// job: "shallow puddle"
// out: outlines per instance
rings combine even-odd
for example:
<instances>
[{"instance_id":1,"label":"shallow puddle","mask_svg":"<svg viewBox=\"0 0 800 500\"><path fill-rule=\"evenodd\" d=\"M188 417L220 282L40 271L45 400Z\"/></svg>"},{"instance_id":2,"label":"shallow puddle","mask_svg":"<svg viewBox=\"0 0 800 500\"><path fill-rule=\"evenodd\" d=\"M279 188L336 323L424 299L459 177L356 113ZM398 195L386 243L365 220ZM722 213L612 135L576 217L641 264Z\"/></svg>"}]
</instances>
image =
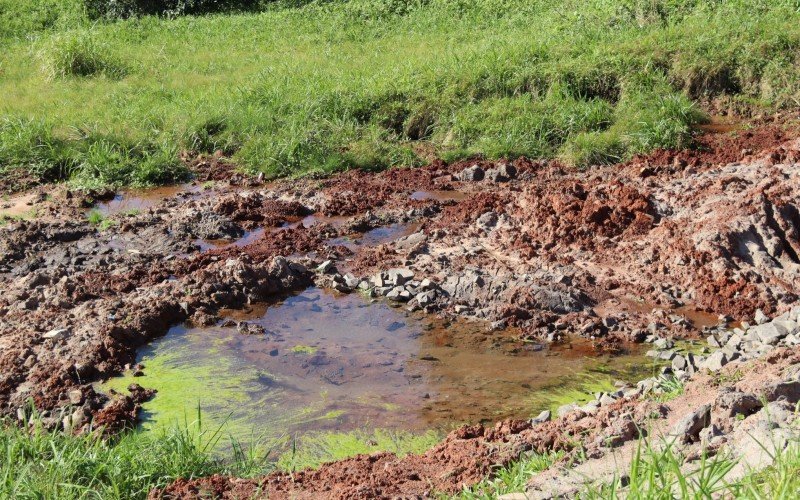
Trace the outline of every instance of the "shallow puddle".
<instances>
[{"instance_id":1,"label":"shallow puddle","mask_svg":"<svg viewBox=\"0 0 800 500\"><path fill-rule=\"evenodd\" d=\"M93 210L96 210L105 216L128 212L141 211L158 205L166 199L174 197L183 192L196 193L202 190L202 186L190 184L180 184L147 189L121 191L115 194L114 198L110 200L98 203Z\"/></svg>"},{"instance_id":2,"label":"shallow puddle","mask_svg":"<svg viewBox=\"0 0 800 500\"><path fill-rule=\"evenodd\" d=\"M408 197L412 200L422 201L426 200L445 201L461 201L469 197L469 194L457 191L437 190L432 191L415 191Z\"/></svg>"},{"instance_id":3,"label":"shallow puddle","mask_svg":"<svg viewBox=\"0 0 800 500\"><path fill-rule=\"evenodd\" d=\"M239 333L236 327L187 328L179 325L140 352L140 360L145 366L145 377L122 376L104 383L102 388L122 390L133 382L159 391L153 400L145 404L145 427L156 427L193 419L199 404L206 420L227 424L227 430L242 439L255 435L272 437L310 431L345 431L355 429L383 428L409 430L446 429L464 422L494 421L507 417L524 417L582 396L588 391L611 388L614 379L636 380L652 372L652 361L641 356L591 357L586 343L550 350L530 349L514 340L509 333L487 333L483 324L461 322L448 324L395 308L381 302L371 304L357 294L342 296L312 288L279 303L248 312L231 312L227 317L262 325L266 333L256 335Z\"/></svg>"},{"instance_id":4,"label":"shallow puddle","mask_svg":"<svg viewBox=\"0 0 800 500\"><path fill-rule=\"evenodd\" d=\"M421 224L417 223L397 223L386 226L379 227L366 232L362 235L345 236L327 240L326 243L332 246L344 246L355 252L360 247L372 247L391 242L414 233L420 228Z\"/></svg>"},{"instance_id":5,"label":"shallow puddle","mask_svg":"<svg viewBox=\"0 0 800 500\"><path fill-rule=\"evenodd\" d=\"M258 228L251 231L246 231L242 237L234 240L223 239L211 240L198 239L193 242L199 247L201 252L213 249L231 246L242 247L251 244L265 234L265 230L262 228Z\"/></svg>"}]
</instances>

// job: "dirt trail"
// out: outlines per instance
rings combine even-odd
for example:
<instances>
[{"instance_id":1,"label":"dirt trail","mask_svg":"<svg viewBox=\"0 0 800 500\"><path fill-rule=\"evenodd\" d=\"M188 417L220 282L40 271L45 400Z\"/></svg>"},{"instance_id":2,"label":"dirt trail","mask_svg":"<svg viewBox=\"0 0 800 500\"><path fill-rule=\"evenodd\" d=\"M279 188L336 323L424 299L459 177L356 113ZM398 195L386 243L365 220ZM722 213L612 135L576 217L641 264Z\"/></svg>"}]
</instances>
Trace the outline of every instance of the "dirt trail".
<instances>
[{"instance_id":1,"label":"dirt trail","mask_svg":"<svg viewBox=\"0 0 800 500\"><path fill-rule=\"evenodd\" d=\"M739 320L750 319L758 308L770 315L784 311L797 301L800 284L800 179L797 172L800 150L797 125L767 123L745 131L700 136L698 151L662 151L618 165L575 171L553 162L515 161L441 163L417 169L396 169L376 174L352 171L324 180L296 180L265 184L259 179L238 174L221 158L192 159L197 181L179 192L133 212L112 213L101 225L91 225L86 218L87 208L110 193L91 196L52 186L28 193L37 219L11 222L0 228L0 318L0 414L24 416L23 409L31 398L50 425L78 431L94 417L114 428L131 424L143 396L95 395L90 383L114 374L135 361L136 348L165 333L169 326L187 320L198 325L215 323L220 309L267 301L313 283L347 292L390 268L403 268L414 274L412 292L393 284L369 285L370 293L409 302L407 307L438 314L488 320L493 330L517 325L529 341L545 343L576 335L595 339L597 349L614 350L626 340L642 341L647 335L680 336L700 334L698 310ZM400 460L388 454L359 458L292 477L273 475L265 480L275 493L302 486L316 492L325 485L358 495L371 491L449 491L484 477L492 464L514 457L524 448L559 448L563 427L553 424L537 430L536 441L517 439L527 424L504 422L495 429L466 428L423 456ZM214 477L201 485L230 493L254 483ZM386 238L364 236L371 230L392 226L411 229ZM179 483L174 491L190 491L198 485ZM311 271L329 259L322 272Z\"/></svg>"}]
</instances>

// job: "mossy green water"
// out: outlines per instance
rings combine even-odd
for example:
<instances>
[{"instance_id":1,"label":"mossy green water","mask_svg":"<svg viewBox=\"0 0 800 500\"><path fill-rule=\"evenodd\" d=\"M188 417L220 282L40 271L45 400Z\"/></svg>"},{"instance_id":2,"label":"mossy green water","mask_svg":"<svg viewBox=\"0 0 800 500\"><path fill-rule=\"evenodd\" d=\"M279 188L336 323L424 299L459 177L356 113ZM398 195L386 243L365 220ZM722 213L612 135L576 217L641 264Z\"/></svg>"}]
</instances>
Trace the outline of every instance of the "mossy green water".
<instances>
[{"instance_id":1,"label":"mossy green water","mask_svg":"<svg viewBox=\"0 0 800 500\"><path fill-rule=\"evenodd\" d=\"M616 390L614 383L619 380L631 383L657 374L662 364L644 356L636 355L623 360L609 363L610 359L588 359L586 365L575 371L573 375L562 379L555 383L546 385L531 393L529 403L533 413L547 409L554 411L560 406L575 402L587 402L594 399L594 394L601 392L608 392Z\"/></svg>"}]
</instances>

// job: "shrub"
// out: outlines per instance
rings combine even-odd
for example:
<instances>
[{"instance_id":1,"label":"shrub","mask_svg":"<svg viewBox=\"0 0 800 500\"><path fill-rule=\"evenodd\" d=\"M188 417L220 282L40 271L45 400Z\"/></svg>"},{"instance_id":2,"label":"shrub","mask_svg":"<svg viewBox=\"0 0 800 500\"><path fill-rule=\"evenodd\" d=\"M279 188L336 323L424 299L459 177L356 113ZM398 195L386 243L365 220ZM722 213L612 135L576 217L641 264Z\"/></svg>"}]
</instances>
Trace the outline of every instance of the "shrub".
<instances>
[{"instance_id":1,"label":"shrub","mask_svg":"<svg viewBox=\"0 0 800 500\"><path fill-rule=\"evenodd\" d=\"M48 39L39 53L43 71L48 78L53 79L72 77L88 77L102 75L111 78L118 78L123 77L126 71L124 66L110 51L106 45L97 41L88 31L78 30L59 34Z\"/></svg>"},{"instance_id":2,"label":"shrub","mask_svg":"<svg viewBox=\"0 0 800 500\"><path fill-rule=\"evenodd\" d=\"M84 0L88 15L94 19L104 18L109 19L121 19L144 15L158 15L172 17L190 14L201 14L219 12L262 10L271 1L267 0Z\"/></svg>"}]
</instances>

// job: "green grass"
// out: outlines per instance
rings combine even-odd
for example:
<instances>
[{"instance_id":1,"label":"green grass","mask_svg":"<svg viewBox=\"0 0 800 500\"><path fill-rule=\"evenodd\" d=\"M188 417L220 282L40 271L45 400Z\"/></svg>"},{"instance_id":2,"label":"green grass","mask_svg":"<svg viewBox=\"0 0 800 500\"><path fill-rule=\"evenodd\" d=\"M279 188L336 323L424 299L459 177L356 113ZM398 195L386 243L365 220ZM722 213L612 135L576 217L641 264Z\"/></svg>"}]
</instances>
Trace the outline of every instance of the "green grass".
<instances>
[{"instance_id":1,"label":"green grass","mask_svg":"<svg viewBox=\"0 0 800 500\"><path fill-rule=\"evenodd\" d=\"M655 401L664 402L670 401L682 395L685 389L685 383L673 376L662 376L657 384L654 393L648 396L651 399Z\"/></svg>"},{"instance_id":2,"label":"green grass","mask_svg":"<svg viewBox=\"0 0 800 500\"><path fill-rule=\"evenodd\" d=\"M182 148L204 153L222 150L248 171L264 171L268 177L330 172L353 167L375 169L419 164L420 145L450 160L472 155L558 157L577 165L616 161L637 152L689 144L693 125L704 119L695 101L724 96L739 105L766 109L796 109L800 103L800 31L797 1L602 0L555 2L512 0L386 0L314 1L296 8L280 1L262 12L170 18L144 17L115 22L90 22L78 0L0 1L0 174L19 168L42 180L68 179L78 186L158 184L178 180L188 173L177 157Z\"/></svg>"},{"instance_id":3,"label":"green grass","mask_svg":"<svg viewBox=\"0 0 800 500\"><path fill-rule=\"evenodd\" d=\"M390 451L402 456L411 453L422 453L437 442L441 436L433 432L418 434L383 430L342 433L316 433L301 437L290 450L277 457L278 442L267 447L265 442L251 443L247 448L225 432L226 424L206 429L199 411L193 423L188 420L151 432L129 431L109 439L102 439L94 435L74 436L42 429L39 418L29 432L8 421L0 421L0 498L19 498L144 499L151 489L165 486L177 478L191 478L220 474L241 477L255 477L279 469L292 471L363 453ZM229 441L229 445L221 448L220 441Z\"/></svg>"},{"instance_id":4,"label":"green grass","mask_svg":"<svg viewBox=\"0 0 800 500\"><path fill-rule=\"evenodd\" d=\"M639 445L627 475L624 488L618 478L607 484L587 486L580 498L589 499L614 499L618 498L651 499L693 498L700 499L723 498L751 499L782 498L795 498L800 488L800 446L796 441L781 453L775 453L773 465L763 470L747 472L740 480L728 480L725 476L738 462L737 458L724 454L708 457L704 455L692 470L683 467L683 456L669 443L657 449L645 441Z\"/></svg>"},{"instance_id":5,"label":"green grass","mask_svg":"<svg viewBox=\"0 0 800 500\"><path fill-rule=\"evenodd\" d=\"M116 224L116 221L110 219L103 215L100 211L96 210L91 210L87 215L87 221L92 225L97 226L98 230L104 231L112 227Z\"/></svg>"},{"instance_id":6,"label":"green grass","mask_svg":"<svg viewBox=\"0 0 800 500\"><path fill-rule=\"evenodd\" d=\"M296 345L290 349L290 352L297 354L301 354L312 355L316 353L318 349L317 347L304 345Z\"/></svg>"},{"instance_id":7,"label":"green grass","mask_svg":"<svg viewBox=\"0 0 800 500\"><path fill-rule=\"evenodd\" d=\"M724 453L709 457L703 454L691 469L684 467L684 457L672 443L664 443L660 446L654 446L648 439L639 440L636 451L628 469L617 471L618 477L607 483L587 484L576 497L583 499L612 499L621 498L654 500L658 499L671 500L675 498L709 499L714 498L735 498L759 500L769 498L794 498L800 489L800 443L794 442L781 453L774 453L774 464L764 470L747 472L740 480L729 480L726 476L737 464L737 458ZM493 475L472 488L468 488L452 498L465 499L492 499L507 493L524 492L527 484L534 475L548 468L561 457L555 454L543 455L533 454L496 471Z\"/></svg>"},{"instance_id":8,"label":"green grass","mask_svg":"<svg viewBox=\"0 0 800 500\"><path fill-rule=\"evenodd\" d=\"M563 453L551 453L545 454L529 453L506 467L497 469L491 478L486 479L474 486L467 488L454 497L460 500L494 499L501 495L512 493L524 492L527 483L531 477L537 473L545 470L562 457Z\"/></svg>"},{"instance_id":9,"label":"green grass","mask_svg":"<svg viewBox=\"0 0 800 500\"><path fill-rule=\"evenodd\" d=\"M165 486L178 477L199 477L217 473L247 477L266 473L275 468L268 454L260 454L235 444L224 460L211 452L223 435L220 429L204 429L198 419L197 423L180 425L157 433L128 432L107 441L92 435L72 436L57 432L48 432L38 425L30 432L20 429L16 424L0 422L0 498L104 499L144 499L152 488Z\"/></svg>"}]
</instances>

